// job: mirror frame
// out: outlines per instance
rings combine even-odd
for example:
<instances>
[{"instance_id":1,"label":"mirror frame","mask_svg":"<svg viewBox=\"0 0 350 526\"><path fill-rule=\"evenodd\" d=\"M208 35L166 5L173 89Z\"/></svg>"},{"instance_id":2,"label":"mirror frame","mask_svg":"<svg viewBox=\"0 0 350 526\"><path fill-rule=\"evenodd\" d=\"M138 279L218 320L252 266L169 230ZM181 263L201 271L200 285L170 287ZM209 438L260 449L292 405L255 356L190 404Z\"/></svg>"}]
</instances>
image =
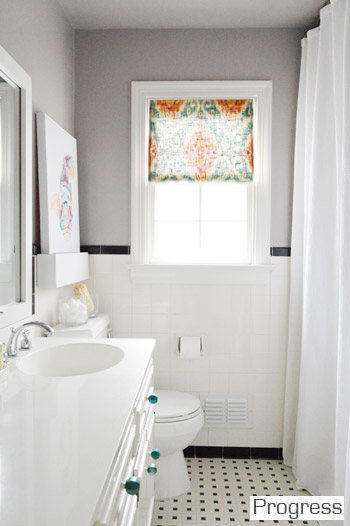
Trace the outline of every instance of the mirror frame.
<instances>
[{"instance_id":1,"label":"mirror frame","mask_svg":"<svg viewBox=\"0 0 350 526\"><path fill-rule=\"evenodd\" d=\"M20 124L21 124L20 135L20 237L21 256L20 259L21 276L20 291L20 301L6 305L0 305L0 328L4 328L12 324L29 317L32 315L32 117L32 82L30 77L8 53L0 45L0 74L14 83L20 88Z\"/></svg>"}]
</instances>

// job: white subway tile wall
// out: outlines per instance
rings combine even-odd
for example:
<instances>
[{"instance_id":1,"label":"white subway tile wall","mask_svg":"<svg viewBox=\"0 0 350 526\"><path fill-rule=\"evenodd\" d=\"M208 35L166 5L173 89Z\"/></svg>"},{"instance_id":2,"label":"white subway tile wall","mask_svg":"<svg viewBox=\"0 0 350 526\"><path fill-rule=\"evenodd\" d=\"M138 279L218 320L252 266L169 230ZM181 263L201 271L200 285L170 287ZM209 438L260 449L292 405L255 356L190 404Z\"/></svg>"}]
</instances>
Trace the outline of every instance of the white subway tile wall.
<instances>
[{"instance_id":1,"label":"white subway tile wall","mask_svg":"<svg viewBox=\"0 0 350 526\"><path fill-rule=\"evenodd\" d=\"M273 271L267 274L266 282L262 285L140 285L131 282L127 265L130 261L130 256L124 255L89 255L90 277L87 283L90 290L99 293L100 311L108 313L111 319L114 337L151 337L157 340L155 351L155 375L157 387L187 391L198 395L202 392L208 392L250 396L253 408L253 427L249 429L202 429L194 442L195 445L268 447L282 447L282 435L287 337L290 257L272 257ZM203 336L203 357L199 360L180 360L177 351L177 338L181 335Z\"/></svg>"}]
</instances>

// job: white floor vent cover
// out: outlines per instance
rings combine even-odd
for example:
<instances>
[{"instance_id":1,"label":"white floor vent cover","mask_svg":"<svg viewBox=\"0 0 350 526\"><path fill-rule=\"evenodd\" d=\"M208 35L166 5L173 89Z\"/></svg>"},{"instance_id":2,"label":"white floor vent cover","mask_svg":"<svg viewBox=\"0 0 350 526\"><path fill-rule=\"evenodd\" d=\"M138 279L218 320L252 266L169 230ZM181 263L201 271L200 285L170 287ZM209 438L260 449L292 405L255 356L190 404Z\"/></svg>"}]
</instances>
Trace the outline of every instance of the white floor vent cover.
<instances>
[{"instance_id":1,"label":"white floor vent cover","mask_svg":"<svg viewBox=\"0 0 350 526\"><path fill-rule=\"evenodd\" d=\"M229 398L222 395L206 394L201 394L201 402L204 413L205 419L204 427L211 428L248 428L252 427L252 410L248 398L242 397L231 397Z\"/></svg>"}]
</instances>

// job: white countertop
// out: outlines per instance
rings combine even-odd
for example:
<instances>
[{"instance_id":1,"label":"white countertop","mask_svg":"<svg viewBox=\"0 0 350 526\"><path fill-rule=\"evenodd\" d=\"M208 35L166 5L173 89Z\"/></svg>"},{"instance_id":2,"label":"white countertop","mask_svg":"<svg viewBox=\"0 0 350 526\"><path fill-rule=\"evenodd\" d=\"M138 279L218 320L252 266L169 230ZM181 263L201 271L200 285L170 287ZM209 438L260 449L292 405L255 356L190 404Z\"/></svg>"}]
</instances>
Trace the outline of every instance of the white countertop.
<instances>
[{"instance_id":1,"label":"white countertop","mask_svg":"<svg viewBox=\"0 0 350 526\"><path fill-rule=\"evenodd\" d=\"M124 351L125 357L118 365L102 372L80 376L64 377L42 377L26 375L16 368L16 358L10 358L6 371L0 374L0 526L89 526L94 509L122 435L125 424L132 410L135 398L153 350L154 339L97 339L93 342L117 346ZM38 338L33 341L33 351L68 343L87 342L91 344L92 339ZM23 356L24 352L20 351L18 355Z\"/></svg>"}]
</instances>

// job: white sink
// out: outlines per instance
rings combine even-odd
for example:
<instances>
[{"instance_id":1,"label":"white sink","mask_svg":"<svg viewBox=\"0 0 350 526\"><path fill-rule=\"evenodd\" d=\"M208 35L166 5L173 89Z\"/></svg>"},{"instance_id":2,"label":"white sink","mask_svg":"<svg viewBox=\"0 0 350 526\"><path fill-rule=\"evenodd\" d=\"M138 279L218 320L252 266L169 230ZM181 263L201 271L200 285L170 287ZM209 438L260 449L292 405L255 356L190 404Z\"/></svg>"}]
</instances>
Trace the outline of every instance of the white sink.
<instances>
[{"instance_id":1,"label":"white sink","mask_svg":"<svg viewBox=\"0 0 350 526\"><path fill-rule=\"evenodd\" d=\"M32 375L56 377L85 375L100 372L115 366L123 360L124 356L124 352L118 347L106 344L95 343L78 343L64 344L33 352L19 359L18 364L18 369L24 373Z\"/></svg>"}]
</instances>

